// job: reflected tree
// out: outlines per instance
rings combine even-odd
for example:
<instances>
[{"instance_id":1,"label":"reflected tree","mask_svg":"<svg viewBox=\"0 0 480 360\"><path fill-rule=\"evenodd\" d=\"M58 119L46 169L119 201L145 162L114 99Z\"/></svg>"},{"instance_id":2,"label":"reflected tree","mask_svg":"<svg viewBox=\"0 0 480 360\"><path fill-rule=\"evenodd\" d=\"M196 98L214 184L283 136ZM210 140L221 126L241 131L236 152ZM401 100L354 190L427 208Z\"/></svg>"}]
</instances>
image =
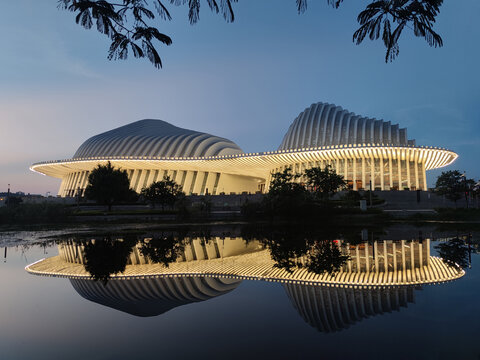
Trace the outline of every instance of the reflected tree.
<instances>
[{"instance_id":1,"label":"reflected tree","mask_svg":"<svg viewBox=\"0 0 480 360\"><path fill-rule=\"evenodd\" d=\"M340 247L335 240L323 240L319 241L315 241L313 245L310 248L306 260L306 268L310 271L319 274L327 273L332 275L336 272L349 260L349 256L342 254Z\"/></svg>"},{"instance_id":2,"label":"reflected tree","mask_svg":"<svg viewBox=\"0 0 480 360\"><path fill-rule=\"evenodd\" d=\"M136 239L132 238L113 239L109 236L102 239L92 240L87 241L84 247L85 265L85 270L90 273L93 280L102 282L106 285L108 280L112 275L124 272L130 255L136 243Z\"/></svg>"},{"instance_id":3,"label":"reflected tree","mask_svg":"<svg viewBox=\"0 0 480 360\"><path fill-rule=\"evenodd\" d=\"M434 247L438 252L438 254L442 259L446 263L451 266L458 268L464 269L469 267L469 257L471 249L465 242L465 241L457 237L446 242L440 243Z\"/></svg>"},{"instance_id":4,"label":"reflected tree","mask_svg":"<svg viewBox=\"0 0 480 360\"><path fill-rule=\"evenodd\" d=\"M154 263L160 263L167 267L168 267L170 263L175 262L180 254L184 251L183 239L176 237L172 235L168 235L164 236L158 236L151 239L147 239L142 242L140 249L140 253Z\"/></svg>"},{"instance_id":5,"label":"reflected tree","mask_svg":"<svg viewBox=\"0 0 480 360\"><path fill-rule=\"evenodd\" d=\"M253 228L249 227L242 229L242 235L246 240L251 239L255 239L261 241L265 247L269 249L272 260L275 262L275 267L282 268L291 273L296 268L305 268L309 271L319 274L327 273L332 274L340 269L343 264L350 258L342 253L341 249L336 242L342 235L332 227L304 226L281 226L277 225Z\"/></svg>"}]
</instances>

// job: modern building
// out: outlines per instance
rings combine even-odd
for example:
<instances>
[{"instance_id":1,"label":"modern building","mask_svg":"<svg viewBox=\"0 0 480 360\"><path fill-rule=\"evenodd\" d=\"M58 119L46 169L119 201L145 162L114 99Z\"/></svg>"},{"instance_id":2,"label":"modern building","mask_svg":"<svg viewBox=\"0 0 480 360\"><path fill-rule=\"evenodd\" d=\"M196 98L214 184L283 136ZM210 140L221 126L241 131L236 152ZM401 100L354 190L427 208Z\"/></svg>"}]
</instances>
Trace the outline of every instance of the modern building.
<instances>
[{"instance_id":1,"label":"modern building","mask_svg":"<svg viewBox=\"0 0 480 360\"><path fill-rule=\"evenodd\" d=\"M30 170L62 179L58 195L63 196L74 196L86 189L89 173L99 164L106 164L109 160L114 166L127 170L132 187L136 192L167 175L174 179L187 194L255 193L268 190L271 174L289 167L298 174L308 168L329 165L347 180L351 189L404 190L427 190L426 171L450 165L459 155L444 148L417 146L414 140L408 139L407 130L389 122L360 116L332 104L316 103L302 111L290 126L277 150L257 153L244 153L240 147L230 140L204 133L180 128L160 120L141 120L89 138L78 149L71 159L50 161L33 164Z\"/></svg>"}]
</instances>

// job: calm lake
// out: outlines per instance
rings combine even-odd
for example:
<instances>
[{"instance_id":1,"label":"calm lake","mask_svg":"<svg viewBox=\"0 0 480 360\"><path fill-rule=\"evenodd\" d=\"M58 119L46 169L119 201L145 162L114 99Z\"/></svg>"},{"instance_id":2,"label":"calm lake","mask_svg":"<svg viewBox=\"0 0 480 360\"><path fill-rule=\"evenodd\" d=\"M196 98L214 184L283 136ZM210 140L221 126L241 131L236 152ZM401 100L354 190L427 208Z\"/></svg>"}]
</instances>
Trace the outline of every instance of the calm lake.
<instances>
[{"instance_id":1,"label":"calm lake","mask_svg":"<svg viewBox=\"0 0 480 360\"><path fill-rule=\"evenodd\" d=\"M180 229L148 229L117 231L11 232L0 235L0 359L138 359L157 358L242 359L247 358L280 359L303 358L346 359L480 359L480 307L480 264L476 250L480 241L480 233L473 231L400 226L384 229L318 229L221 225L212 227Z\"/></svg>"}]
</instances>

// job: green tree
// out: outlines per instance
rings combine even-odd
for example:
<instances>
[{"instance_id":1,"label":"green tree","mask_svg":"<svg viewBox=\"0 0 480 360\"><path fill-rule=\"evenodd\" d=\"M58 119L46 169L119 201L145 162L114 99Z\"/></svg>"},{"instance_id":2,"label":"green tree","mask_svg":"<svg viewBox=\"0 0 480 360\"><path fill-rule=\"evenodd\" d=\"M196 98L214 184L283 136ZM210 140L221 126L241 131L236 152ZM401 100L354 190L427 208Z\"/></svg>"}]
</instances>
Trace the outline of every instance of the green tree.
<instances>
[{"instance_id":1,"label":"green tree","mask_svg":"<svg viewBox=\"0 0 480 360\"><path fill-rule=\"evenodd\" d=\"M85 194L88 199L94 200L98 203L104 204L108 206L108 211L111 211L112 204L122 201L127 201L131 199L135 193L129 186L129 181L127 173L125 170L117 169L112 166L109 161L105 166L100 164L95 168L93 169L88 178L88 185L86 189Z\"/></svg>"},{"instance_id":2,"label":"green tree","mask_svg":"<svg viewBox=\"0 0 480 360\"><path fill-rule=\"evenodd\" d=\"M75 22L88 29L96 26L97 31L109 37L111 41L107 59L126 59L130 50L135 58L147 58L155 67L160 68L163 64L156 48L156 42L169 46L173 40L167 35L161 33L154 23L157 16L164 21L173 19L165 4L182 5L188 4L189 11L188 16L191 24L195 24L200 18L200 0L120 0L116 1L96 0L58 0L58 7L76 14ZM437 47L443 46L443 42L440 36L433 30L433 26L439 13L443 0L380 0L370 2L357 18L360 27L353 35L353 40L358 46L367 36L372 40L377 40L381 37L386 49L385 62L392 61L399 53L398 41L405 28L412 29L415 36L424 38L430 46ZM214 13L221 13L227 22L233 22L235 18L232 5L239 0L205 0L209 7ZM296 0L298 14L307 10L307 0ZM328 4L335 8L339 7L344 0L327 0Z\"/></svg>"},{"instance_id":3,"label":"green tree","mask_svg":"<svg viewBox=\"0 0 480 360\"><path fill-rule=\"evenodd\" d=\"M292 167L288 167L283 170L284 171L272 173L272 178L270 184L269 193L284 193L294 191L298 188L303 186L293 181L297 179L302 175L292 173Z\"/></svg>"},{"instance_id":4,"label":"green tree","mask_svg":"<svg viewBox=\"0 0 480 360\"><path fill-rule=\"evenodd\" d=\"M179 185L173 180L169 176L165 176L162 181L154 182L148 187L142 189L141 193L147 201L149 201L154 208L156 203L161 204L163 210L167 204L172 209L178 199L178 198L185 194L181 191L181 186Z\"/></svg>"},{"instance_id":5,"label":"green tree","mask_svg":"<svg viewBox=\"0 0 480 360\"><path fill-rule=\"evenodd\" d=\"M292 173L292 169L288 167L281 172L277 172L272 174L269 190L263 201L263 205L268 213L291 217L297 217L308 212L309 206L311 203L311 198L309 192L306 190L304 185L294 181L300 177L300 175Z\"/></svg>"},{"instance_id":6,"label":"green tree","mask_svg":"<svg viewBox=\"0 0 480 360\"><path fill-rule=\"evenodd\" d=\"M471 179L467 179L464 174L461 174L457 169L452 171L448 171L442 172L440 176L437 179L435 188L435 192L440 195L444 195L448 199L456 203L461 198L464 193L468 192L470 188L474 186L475 182Z\"/></svg>"},{"instance_id":7,"label":"green tree","mask_svg":"<svg viewBox=\"0 0 480 360\"><path fill-rule=\"evenodd\" d=\"M326 200L332 195L338 191L346 188L346 183L343 176L339 175L328 165L323 169L319 167L310 168L305 170L305 175L307 179L307 183L310 188L321 198Z\"/></svg>"}]
</instances>

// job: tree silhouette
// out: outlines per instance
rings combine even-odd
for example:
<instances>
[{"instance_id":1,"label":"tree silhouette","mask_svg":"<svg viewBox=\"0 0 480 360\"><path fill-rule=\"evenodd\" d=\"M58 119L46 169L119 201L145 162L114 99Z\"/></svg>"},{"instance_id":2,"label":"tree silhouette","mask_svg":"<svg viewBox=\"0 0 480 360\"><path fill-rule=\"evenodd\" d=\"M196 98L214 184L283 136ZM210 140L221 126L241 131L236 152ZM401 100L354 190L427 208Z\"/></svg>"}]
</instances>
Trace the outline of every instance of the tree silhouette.
<instances>
[{"instance_id":1,"label":"tree silhouette","mask_svg":"<svg viewBox=\"0 0 480 360\"><path fill-rule=\"evenodd\" d=\"M120 201L125 201L132 198L134 191L130 189L128 176L126 170L116 169L109 162L104 166L99 164L96 168L93 169L88 178L88 185L85 192L86 197L108 206L108 210L110 211L113 204Z\"/></svg>"},{"instance_id":2,"label":"tree silhouette","mask_svg":"<svg viewBox=\"0 0 480 360\"><path fill-rule=\"evenodd\" d=\"M328 165L323 169L319 167L310 168L305 170L305 175L307 179L307 183L320 198L327 199L332 195L339 190L343 190L346 186L346 183L343 176L339 175Z\"/></svg>"},{"instance_id":3,"label":"tree silhouette","mask_svg":"<svg viewBox=\"0 0 480 360\"><path fill-rule=\"evenodd\" d=\"M381 36L386 49L385 62L393 61L399 54L399 48L398 41L403 30L407 27L413 28L414 35L418 37L423 37L431 47L439 47L443 46L443 40L433 29L433 25L440 10L443 0L383 0L379 1L374 1L366 7L366 9L359 14L357 20L361 26L353 35L353 40L357 45L363 42L367 34L371 40L377 40ZM335 2L338 4L342 0Z\"/></svg>"},{"instance_id":4,"label":"tree silhouette","mask_svg":"<svg viewBox=\"0 0 480 360\"><path fill-rule=\"evenodd\" d=\"M288 218L302 216L308 211L311 204L311 197L304 185L293 181L300 177L300 175L292 173L292 169L288 167L281 172L272 173L269 191L263 200L263 205L267 213L289 217Z\"/></svg>"},{"instance_id":5,"label":"tree silhouette","mask_svg":"<svg viewBox=\"0 0 480 360\"><path fill-rule=\"evenodd\" d=\"M132 238L118 239L113 239L109 236L107 236L102 239L87 241L84 248L85 264L85 270L90 273L91 277L96 281L100 281L106 284L111 275L124 272L130 255L137 240Z\"/></svg>"},{"instance_id":6,"label":"tree silhouette","mask_svg":"<svg viewBox=\"0 0 480 360\"><path fill-rule=\"evenodd\" d=\"M444 262L453 267L460 269L466 269L469 265L469 248L466 243L462 240L458 238L454 238L446 242L442 242L434 246L440 256Z\"/></svg>"},{"instance_id":7,"label":"tree silhouette","mask_svg":"<svg viewBox=\"0 0 480 360\"><path fill-rule=\"evenodd\" d=\"M142 189L141 193L147 201L149 201L154 208L156 203L161 204L163 210L166 204L167 205L173 208L174 205L177 199L184 194L181 189L181 186L179 185L173 180L169 176L165 176L162 181L154 182L148 187Z\"/></svg>"},{"instance_id":8,"label":"tree silhouette","mask_svg":"<svg viewBox=\"0 0 480 360\"><path fill-rule=\"evenodd\" d=\"M341 249L334 240L320 240L314 242L309 249L306 261L306 268L310 271L319 274L327 273L332 275L336 272L349 260L349 256L342 254Z\"/></svg>"},{"instance_id":9,"label":"tree silhouette","mask_svg":"<svg viewBox=\"0 0 480 360\"><path fill-rule=\"evenodd\" d=\"M249 226L242 228L242 237L248 241L254 239L260 241L270 252L270 256L275 263L274 267L282 268L288 272L292 272L297 268L306 268L308 271L319 274L327 273L332 275L340 269L350 257L342 253L341 249L335 240L342 238L339 229L326 224L318 224L312 225L302 224L292 225L272 224L264 226L259 225ZM351 230L357 234L361 229Z\"/></svg>"},{"instance_id":10,"label":"tree silhouette","mask_svg":"<svg viewBox=\"0 0 480 360\"><path fill-rule=\"evenodd\" d=\"M144 240L140 248L140 253L147 258L153 263L160 263L167 267L168 267L170 263L174 262L184 249L183 238L178 238L172 235L167 235L165 236L157 236L151 239Z\"/></svg>"},{"instance_id":11,"label":"tree silhouette","mask_svg":"<svg viewBox=\"0 0 480 360\"><path fill-rule=\"evenodd\" d=\"M437 179L435 188L435 192L440 195L445 195L446 198L455 202L461 198L463 193L469 191L469 189L474 187L475 182L471 179L466 179L465 175L460 173L457 169L452 171L448 171L442 172L440 176L439 175Z\"/></svg>"},{"instance_id":12,"label":"tree silhouette","mask_svg":"<svg viewBox=\"0 0 480 360\"><path fill-rule=\"evenodd\" d=\"M75 22L88 29L96 26L97 31L109 37L111 42L107 58L111 60L126 59L130 50L135 58L146 58L157 68L162 68L162 62L156 46L156 42L166 45L172 44L172 39L167 35L160 32L157 26L153 24L157 16L164 21L173 19L165 4L169 3L176 6L187 5L189 9L188 17L191 24L195 24L200 18L200 10L201 0L120 0L116 1L98 0L58 0L59 8L76 14ZM377 40L381 37L386 48L385 62L389 62L396 58L399 53L398 39L405 28L411 28L415 36L424 38L430 46L441 47L443 42L440 36L433 30L433 26L439 13L443 0L382 0L370 2L357 18L360 27L353 35L353 40L358 46L368 35L371 40ZM226 22L233 22L235 18L233 4L239 0L204 0L212 12L222 14ZM298 14L307 11L307 0L296 0ZM335 8L340 6L343 0L327 0L328 4Z\"/></svg>"}]
</instances>

